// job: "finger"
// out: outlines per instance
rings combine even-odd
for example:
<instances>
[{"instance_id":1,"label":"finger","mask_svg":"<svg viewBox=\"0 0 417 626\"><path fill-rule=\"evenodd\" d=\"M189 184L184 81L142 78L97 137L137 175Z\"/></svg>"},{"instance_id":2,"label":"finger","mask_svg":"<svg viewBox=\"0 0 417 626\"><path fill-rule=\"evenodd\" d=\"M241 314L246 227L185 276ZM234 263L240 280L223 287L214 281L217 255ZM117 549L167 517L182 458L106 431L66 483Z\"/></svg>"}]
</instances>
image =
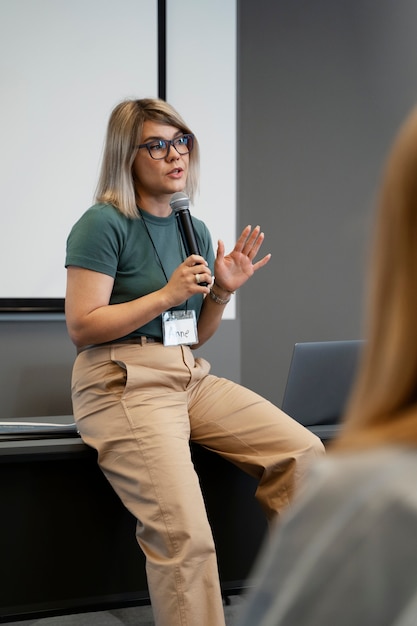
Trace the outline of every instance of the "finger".
<instances>
[{"instance_id":1,"label":"finger","mask_svg":"<svg viewBox=\"0 0 417 626\"><path fill-rule=\"evenodd\" d=\"M194 274L198 273L196 272L203 273L211 273L211 271L206 262L200 263L202 262L192 265L191 268L191 272Z\"/></svg>"},{"instance_id":2,"label":"finger","mask_svg":"<svg viewBox=\"0 0 417 626\"><path fill-rule=\"evenodd\" d=\"M190 267L193 267L197 265L202 265L207 266L208 264L206 260L201 256L196 254L192 254L185 260L185 264Z\"/></svg>"},{"instance_id":3,"label":"finger","mask_svg":"<svg viewBox=\"0 0 417 626\"><path fill-rule=\"evenodd\" d=\"M218 240L217 250L217 254L216 255L218 260L220 261L224 259L225 252L225 248L224 243L222 240Z\"/></svg>"},{"instance_id":4,"label":"finger","mask_svg":"<svg viewBox=\"0 0 417 626\"><path fill-rule=\"evenodd\" d=\"M199 264L201 265L194 266L191 275L191 280L196 284L202 287L206 287L207 284L211 284L212 280L211 271L207 266Z\"/></svg>"},{"instance_id":5,"label":"finger","mask_svg":"<svg viewBox=\"0 0 417 626\"><path fill-rule=\"evenodd\" d=\"M264 241L265 236L263 232L261 232L258 226L252 233L248 240L243 252L247 254L250 259L253 259L257 254Z\"/></svg>"},{"instance_id":6,"label":"finger","mask_svg":"<svg viewBox=\"0 0 417 626\"><path fill-rule=\"evenodd\" d=\"M256 227L249 237L248 237L247 241L242 250L242 254L246 255L251 261L255 258L259 251L264 241L265 236L263 232L260 232L259 227Z\"/></svg>"},{"instance_id":7,"label":"finger","mask_svg":"<svg viewBox=\"0 0 417 626\"><path fill-rule=\"evenodd\" d=\"M260 227L258 224L248 235L241 251L244 254L249 255L256 246L258 251L260 246L261 245L265 235L261 232ZM252 259L254 255L252 252Z\"/></svg>"},{"instance_id":8,"label":"finger","mask_svg":"<svg viewBox=\"0 0 417 626\"><path fill-rule=\"evenodd\" d=\"M238 252L242 252L250 233L252 227L248 224L243 230L235 245L234 250Z\"/></svg>"},{"instance_id":9,"label":"finger","mask_svg":"<svg viewBox=\"0 0 417 626\"><path fill-rule=\"evenodd\" d=\"M246 244L252 244L256 241L259 236L261 229L259 225L257 225L252 231L248 237L247 240Z\"/></svg>"},{"instance_id":10,"label":"finger","mask_svg":"<svg viewBox=\"0 0 417 626\"><path fill-rule=\"evenodd\" d=\"M256 271L261 268L265 266L269 261L271 258L271 253L267 254L267 255L257 262L253 264L253 270Z\"/></svg>"},{"instance_id":11,"label":"finger","mask_svg":"<svg viewBox=\"0 0 417 626\"><path fill-rule=\"evenodd\" d=\"M207 267L202 265L197 265L199 266L194 266L192 269L192 276L194 277L199 276L201 282L205 281L207 277L211 277L211 272L210 268Z\"/></svg>"}]
</instances>

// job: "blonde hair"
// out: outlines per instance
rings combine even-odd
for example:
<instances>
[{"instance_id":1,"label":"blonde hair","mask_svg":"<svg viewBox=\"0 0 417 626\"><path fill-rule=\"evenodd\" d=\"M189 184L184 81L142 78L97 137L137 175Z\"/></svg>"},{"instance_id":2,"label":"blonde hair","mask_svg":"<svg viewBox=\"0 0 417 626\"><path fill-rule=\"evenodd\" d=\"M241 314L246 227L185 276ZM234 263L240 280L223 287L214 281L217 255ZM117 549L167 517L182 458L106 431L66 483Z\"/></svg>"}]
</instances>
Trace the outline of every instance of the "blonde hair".
<instances>
[{"instance_id":1,"label":"blonde hair","mask_svg":"<svg viewBox=\"0 0 417 626\"><path fill-rule=\"evenodd\" d=\"M137 201L132 172L132 167L138 151L137 147L141 139L144 121L152 121L176 127L184 133L193 133L174 108L161 99L124 100L114 108L109 119L101 168L95 196L96 202L115 205L126 216L132 218L138 218ZM189 156L189 169L185 191L193 202L198 187L199 179L199 145L194 136L194 147Z\"/></svg>"},{"instance_id":2,"label":"blonde hair","mask_svg":"<svg viewBox=\"0 0 417 626\"><path fill-rule=\"evenodd\" d=\"M417 445L417 107L401 127L387 161L381 186L370 268L365 334L366 341L358 375L347 410L342 435L335 443L334 448L347 448L377 445L384 443L395 443Z\"/></svg>"}]
</instances>

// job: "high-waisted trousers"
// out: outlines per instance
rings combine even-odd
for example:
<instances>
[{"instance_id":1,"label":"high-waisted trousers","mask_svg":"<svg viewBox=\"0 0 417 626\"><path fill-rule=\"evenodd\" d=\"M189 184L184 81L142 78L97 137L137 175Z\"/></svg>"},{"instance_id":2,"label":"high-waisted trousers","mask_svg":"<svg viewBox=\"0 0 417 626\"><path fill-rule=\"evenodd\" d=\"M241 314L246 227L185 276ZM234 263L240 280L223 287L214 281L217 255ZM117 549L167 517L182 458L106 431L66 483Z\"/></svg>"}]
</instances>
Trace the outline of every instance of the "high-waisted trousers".
<instances>
[{"instance_id":1,"label":"high-waisted trousers","mask_svg":"<svg viewBox=\"0 0 417 626\"><path fill-rule=\"evenodd\" d=\"M145 555L147 578L156 626L225 626L224 615L214 543L197 475L192 462L189 441L194 441L221 455L258 480L256 496L270 521L287 505L313 458L324 453L321 441L265 399L236 383L209 374L210 365L203 359L195 359L189 346L166 347L159 343L137 344L114 343L85 350L77 356L73 369L72 390L74 416L84 442L97 450L99 465L120 499L137 520L137 540Z\"/></svg>"}]
</instances>

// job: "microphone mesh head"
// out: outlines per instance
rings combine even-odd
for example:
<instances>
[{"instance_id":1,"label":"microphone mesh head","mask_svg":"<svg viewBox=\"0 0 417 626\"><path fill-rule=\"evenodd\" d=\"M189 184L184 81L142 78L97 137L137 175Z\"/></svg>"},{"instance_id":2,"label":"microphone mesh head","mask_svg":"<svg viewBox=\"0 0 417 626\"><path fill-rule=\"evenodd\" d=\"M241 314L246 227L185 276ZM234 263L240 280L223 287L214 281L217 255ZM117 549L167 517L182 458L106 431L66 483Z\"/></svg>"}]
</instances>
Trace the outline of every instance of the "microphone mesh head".
<instances>
[{"instance_id":1,"label":"microphone mesh head","mask_svg":"<svg viewBox=\"0 0 417 626\"><path fill-rule=\"evenodd\" d=\"M183 192L177 192L172 195L171 201L170 199L170 205L173 211L177 211L181 209L188 209L189 207L190 202L188 196Z\"/></svg>"}]
</instances>

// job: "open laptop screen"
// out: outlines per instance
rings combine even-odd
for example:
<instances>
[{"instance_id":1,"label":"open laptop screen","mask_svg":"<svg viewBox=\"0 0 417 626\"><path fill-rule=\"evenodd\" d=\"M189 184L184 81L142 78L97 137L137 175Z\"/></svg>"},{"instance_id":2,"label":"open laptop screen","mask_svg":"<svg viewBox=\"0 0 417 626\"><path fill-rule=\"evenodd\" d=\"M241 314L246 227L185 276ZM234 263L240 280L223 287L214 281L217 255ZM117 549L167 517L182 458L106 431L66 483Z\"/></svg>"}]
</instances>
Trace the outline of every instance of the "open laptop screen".
<instances>
[{"instance_id":1,"label":"open laptop screen","mask_svg":"<svg viewBox=\"0 0 417 626\"><path fill-rule=\"evenodd\" d=\"M343 340L339 341L331 341L295 343L282 405L282 410L305 426L326 425L339 423L344 411L356 372L358 359L363 342L362 340Z\"/></svg>"}]
</instances>

